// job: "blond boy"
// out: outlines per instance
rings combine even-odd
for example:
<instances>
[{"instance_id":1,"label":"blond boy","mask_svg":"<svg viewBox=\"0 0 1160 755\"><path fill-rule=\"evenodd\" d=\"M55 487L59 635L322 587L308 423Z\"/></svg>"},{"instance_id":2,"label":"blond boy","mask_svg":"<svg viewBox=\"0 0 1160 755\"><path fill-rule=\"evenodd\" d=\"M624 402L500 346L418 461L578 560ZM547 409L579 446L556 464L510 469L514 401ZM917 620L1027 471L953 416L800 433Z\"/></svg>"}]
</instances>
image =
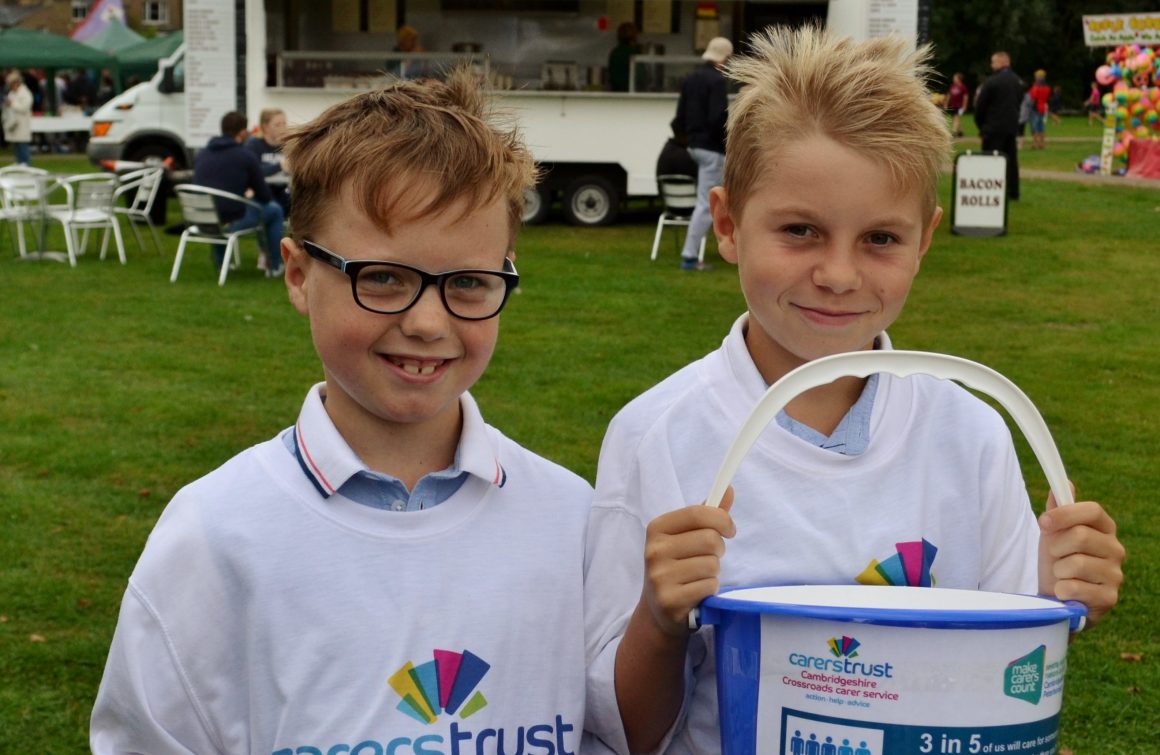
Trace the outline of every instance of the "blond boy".
<instances>
[{"instance_id":1,"label":"blond boy","mask_svg":"<svg viewBox=\"0 0 1160 755\"><path fill-rule=\"evenodd\" d=\"M535 177L531 157L513 134L492 125L472 77L460 72L446 82L402 83L338 104L289 136L286 152L295 192L293 236L281 242L290 301L307 319L325 380L310 389L295 424L180 491L161 516L132 575L92 718L91 741L95 753L329 753L576 752L584 719L583 534L592 489L582 479L520 447L486 424L468 391L487 367L498 337L498 315L516 281L514 244L523 193Z\"/></svg>"},{"instance_id":2,"label":"blond boy","mask_svg":"<svg viewBox=\"0 0 1160 755\"><path fill-rule=\"evenodd\" d=\"M1110 517L1094 501L1049 511L1036 522L1008 431L1000 415L959 386L924 376L845 378L796 397L741 464L723 509L700 506L731 440L768 385L805 362L840 352L892 348L886 330L899 314L943 212L937 205L937 181L951 143L945 120L925 87L927 50L912 51L899 39L855 43L806 28L771 30L752 39L752 54L728 66L743 89L730 110L724 186L712 192L714 227L722 257L737 265L748 311L737 320L720 349L679 371L629 404L611 423L602 449L589 537L590 579L586 620L605 649L589 669L594 700L612 696L623 717L627 742L598 731L605 744L635 752L711 753L720 750L711 628L689 631L688 612L719 589L744 585L855 583L870 562L893 554L897 543L924 540L938 548L930 575L940 587L1048 594L1084 601L1095 620L1116 602L1123 554Z\"/></svg>"}]
</instances>

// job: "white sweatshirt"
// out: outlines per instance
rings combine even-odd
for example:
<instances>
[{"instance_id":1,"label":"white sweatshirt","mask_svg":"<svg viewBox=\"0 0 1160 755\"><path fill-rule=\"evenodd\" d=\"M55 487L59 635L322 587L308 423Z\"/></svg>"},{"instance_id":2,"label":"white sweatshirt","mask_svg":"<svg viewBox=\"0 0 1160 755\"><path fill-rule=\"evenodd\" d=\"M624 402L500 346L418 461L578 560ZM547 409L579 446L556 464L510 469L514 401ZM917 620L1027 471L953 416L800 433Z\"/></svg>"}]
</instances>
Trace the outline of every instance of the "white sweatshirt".
<instances>
[{"instance_id":1,"label":"white sweatshirt","mask_svg":"<svg viewBox=\"0 0 1160 755\"><path fill-rule=\"evenodd\" d=\"M400 513L370 508L334 494L324 497L281 437L257 445L180 491L159 519L129 583L92 718L91 743L94 753L197 753L417 755L517 752L562 755L577 752L584 723L583 542L592 489L580 477L525 450L484 423L472 398L464 394L460 461L471 477L450 499L426 511ZM316 388L307 399L296 430L310 445L310 458L324 474L342 455L332 447L342 441L321 407Z\"/></svg>"},{"instance_id":2,"label":"white sweatshirt","mask_svg":"<svg viewBox=\"0 0 1160 755\"><path fill-rule=\"evenodd\" d=\"M1038 531L1009 432L1000 414L956 384L922 375L903 379L882 374L871 417L870 444L862 455L846 456L813 446L772 423L758 440L733 478L736 537L727 541L721 575L722 588L775 584L934 583L941 587L1028 593L1036 592ZM743 338L746 316L737 321L720 349L680 370L627 405L612 421L602 447L589 534L588 632L604 650L589 669L591 700L614 698L613 665L616 648L641 591L645 526L662 512L703 501L737 431L768 387L751 359ZM718 753L720 749L711 627L701 628L690 641L684 719L672 731L669 753Z\"/></svg>"}]
</instances>

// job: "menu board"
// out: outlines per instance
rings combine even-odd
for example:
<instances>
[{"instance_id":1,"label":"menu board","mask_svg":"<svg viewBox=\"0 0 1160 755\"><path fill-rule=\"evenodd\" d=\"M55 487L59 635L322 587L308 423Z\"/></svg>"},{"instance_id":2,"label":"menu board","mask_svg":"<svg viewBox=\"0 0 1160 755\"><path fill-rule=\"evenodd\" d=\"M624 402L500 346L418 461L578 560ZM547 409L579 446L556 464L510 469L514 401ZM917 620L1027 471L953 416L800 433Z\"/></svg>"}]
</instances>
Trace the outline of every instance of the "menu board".
<instances>
[{"instance_id":1,"label":"menu board","mask_svg":"<svg viewBox=\"0 0 1160 755\"><path fill-rule=\"evenodd\" d=\"M918 0L869 0L867 11L867 37L872 38L884 37L894 34L905 37L913 38L917 27L918 7Z\"/></svg>"},{"instance_id":2,"label":"menu board","mask_svg":"<svg viewBox=\"0 0 1160 755\"><path fill-rule=\"evenodd\" d=\"M187 143L199 145L220 134L221 116L238 108L237 42L235 4L232 0L184 0L185 87Z\"/></svg>"}]
</instances>

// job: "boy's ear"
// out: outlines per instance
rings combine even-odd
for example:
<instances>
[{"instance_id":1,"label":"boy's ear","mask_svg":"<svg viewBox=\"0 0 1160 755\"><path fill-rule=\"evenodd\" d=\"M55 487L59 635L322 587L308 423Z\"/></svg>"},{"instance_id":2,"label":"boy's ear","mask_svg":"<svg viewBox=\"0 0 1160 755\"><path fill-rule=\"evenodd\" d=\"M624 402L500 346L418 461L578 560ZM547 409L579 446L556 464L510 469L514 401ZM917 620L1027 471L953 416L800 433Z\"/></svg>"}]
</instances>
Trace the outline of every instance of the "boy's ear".
<instances>
[{"instance_id":1,"label":"boy's ear","mask_svg":"<svg viewBox=\"0 0 1160 755\"><path fill-rule=\"evenodd\" d=\"M304 250L292 238L283 238L281 242L281 252L284 268L284 278L290 302L300 314L307 315L309 311L306 284L307 269L310 263L310 259Z\"/></svg>"},{"instance_id":2,"label":"boy's ear","mask_svg":"<svg viewBox=\"0 0 1160 755\"><path fill-rule=\"evenodd\" d=\"M713 221L713 228L718 244L718 253L725 260L733 264L737 264L737 257L735 236L735 223L730 209L728 195L724 187L719 186L713 188L710 193L710 210Z\"/></svg>"},{"instance_id":3,"label":"boy's ear","mask_svg":"<svg viewBox=\"0 0 1160 755\"><path fill-rule=\"evenodd\" d=\"M941 207L936 207L931 219L923 233L920 245L918 258L919 262L925 256L932 242L934 232L939 225L943 216L943 211Z\"/></svg>"}]
</instances>

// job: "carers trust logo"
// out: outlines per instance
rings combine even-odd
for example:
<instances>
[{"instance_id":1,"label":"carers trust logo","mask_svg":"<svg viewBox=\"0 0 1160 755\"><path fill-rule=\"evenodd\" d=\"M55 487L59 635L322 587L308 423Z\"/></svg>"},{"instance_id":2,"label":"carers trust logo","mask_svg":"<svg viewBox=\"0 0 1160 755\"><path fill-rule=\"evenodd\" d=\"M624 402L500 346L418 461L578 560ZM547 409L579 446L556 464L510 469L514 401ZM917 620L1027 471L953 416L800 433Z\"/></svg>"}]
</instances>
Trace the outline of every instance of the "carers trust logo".
<instances>
[{"instance_id":1,"label":"carers trust logo","mask_svg":"<svg viewBox=\"0 0 1160 755\"><path fill-rule=\"evenodd\" d=\"M388 678L388 684L401 698L396 709L424 724L433 724L441 714L456 714L464 720L486 706L488 701L477 687L490 668L490 664L469 651L457 652L435 649L431 660L416 666L410 660Z\"/></svg>"},{"instance_id":2,"label":"carers trust logo","mask_svg":"<svg viewBox=\"0 0 1160 755\"><path fill-rule=\"evenodd\" d=\"M857 639L847 636L843 636L840 638L830 638L827 642L829 648L832 655L838 658L854 658L858 656L857 650L861 645Z\"/></svg>"},{"instance_id":3,"label":"carers trust logo","mask_svg":"<svg viewBox=\"0 0 1160 755\"><path fill-rule=\"evenodd\" d=\"M872 559L865 569L854 578L858 583L868 585L925 587L934 587L936 581L931 569L938 551L937 547L925 539L895 543L895 552L882 560Z\"/></svg>"}]
</instances>

